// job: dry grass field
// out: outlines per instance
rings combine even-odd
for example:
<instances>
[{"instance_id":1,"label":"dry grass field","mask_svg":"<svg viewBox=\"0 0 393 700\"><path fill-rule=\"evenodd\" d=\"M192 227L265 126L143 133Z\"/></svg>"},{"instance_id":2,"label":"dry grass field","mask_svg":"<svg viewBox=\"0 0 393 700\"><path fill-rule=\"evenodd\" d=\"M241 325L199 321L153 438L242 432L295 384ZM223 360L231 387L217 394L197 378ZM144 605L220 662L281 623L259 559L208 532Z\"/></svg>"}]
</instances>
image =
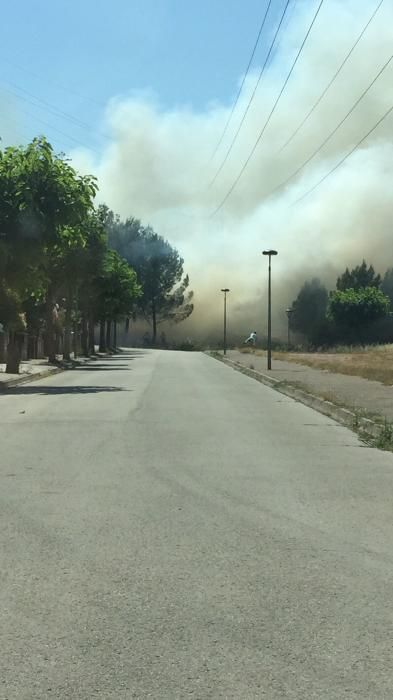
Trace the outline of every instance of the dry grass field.
<instances>
[{"instance_id":1,"label":"dry grass field","mask_svg":"<svg viewBox=\"0 0 393 700\"><path fill-rule=\"evenodd\" d=\"M367 379L378 381L386 385L393 385L393 344L388 345L359 347L342 347L330 352L311 353L303 352L273 352L273 358L280 360L289 361L332 372L363 377ZM265 355L265 351L254 350L246 347L242 352Z\"/></svg>"}]
</instances>

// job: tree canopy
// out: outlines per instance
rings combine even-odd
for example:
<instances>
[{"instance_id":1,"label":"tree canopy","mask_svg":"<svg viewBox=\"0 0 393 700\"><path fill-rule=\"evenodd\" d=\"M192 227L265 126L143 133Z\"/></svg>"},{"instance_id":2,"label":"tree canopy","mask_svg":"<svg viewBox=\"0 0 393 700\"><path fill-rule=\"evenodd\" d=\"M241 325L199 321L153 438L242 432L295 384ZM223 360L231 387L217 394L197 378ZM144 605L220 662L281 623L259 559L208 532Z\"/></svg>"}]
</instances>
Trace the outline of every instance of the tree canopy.
<instances>
[{"instance_id":1,"label":"tree canopy","mask_svg":"<svg viewBox=\"0 0 393 700\"><path fill-rule=\"evenodd\" d=\"M335 290L330 296L328 314L336 323L350 327L359 329L386 315L388 312L390 304L389 298L380 290L375 287L367 287L359 289L355 289Z\"/></svg>"},{"instance_id":2,"label":"tree canopy","mask_svg":"<svg viewBox=\"0 0 393 700\"><path fill-rule=\"evenodd\" d=\"M326 314L328 302L328 291L318 278L314 278L309 281L305 281L299 292L297 297L292 304L292 308L291 325L294 330L298 331L308 337L312 343L315 339L316 340L326 319Z\"/></svg>"},{"instance_id":3,"label":"tree canopy","mask_svg":"<svg viewBox=\"0 0 393 700\"><path fill-rule=\"evenodd\" d=\"M337 290L343 291L349 289L359 290L363 288L372 287L379 288L381 284L381 276L375 273L374 267L371 264L369 267L364 259L361 264L355 267L350 271L347 266L346 270L338 277L336 285Z\"/></svg>"},{"instance_id":4,"label":"tree canopy","mask_svg":"<svg viewBox=\"0 0 393 700\"><path fill-rule=\"evenodd\" d=\"M137 312L152 323L153 342L156 342L158 324L165 321L178 323L188 317L193 311L193 292L189 290L189 277L184 272L184 261L177 250L166 240L150 227L144 227L138 219L132 218L122 221L106 208L103 212L105 219L109 244L122 255L135 270L141 286L141 294L137 302Z\"/></svg>"},{"instance_id":5,"label":"tree canopy","mask_svg":"<svg viewBox=\"0 0 393 700\"><path fill-rule=\"evenodd\" d=\"M112 323L116 334L116 323L139 312L152 321L155 339L157 324L162 319L180 321L192 312L192 292L188 292L189 278L183 274L183 261L177 250L150 228L142 226L139 220L131 217L122 222L107 206L93 207L97 186L94 176L80 176L62 155L55 154L50 144L43 136L24 146L5 148L0 154L0 322L8 333L7 370L17 373L20 359L20 337L27 329L30 335L44 333L47 356L54 362L56 358L56 337L63 336L64 358L70 358L71 335L81 329L82 351L86 354L94 349L94 325L107 323L106 343L110 343Z\"/></svg>"},{"instance_id":6,"label":"tree canopy","mask_svg":"<svg viewBox=\"0 0 393 700\"><path fill-rule=\"evenodd\" d=\"M382 280L381 287L382 292L389 298L390 302L390 308L393 309L393 268L391 267L386 270L386 271L384 276Z\"/></svg>"},{"instance_id":7,"label":"tree canopy","mask_svg":"<svg viewBox=\"0 0 393 700\"><path fill-rule=\"evenodd\" d=\"M317 278L304 282L292 306L291 325L293 330L303 334L312 345L329 345L339 342L365 342L377 342L382 336L385 342L393 338L393 327L388 315L393 299L393 268L389 268L382 279L380 274L375 271L373 265L368 265L364 259L360 264L351 269L347 268L337 279L336 290L330 292Z\"/></svg>"}]
</instances>

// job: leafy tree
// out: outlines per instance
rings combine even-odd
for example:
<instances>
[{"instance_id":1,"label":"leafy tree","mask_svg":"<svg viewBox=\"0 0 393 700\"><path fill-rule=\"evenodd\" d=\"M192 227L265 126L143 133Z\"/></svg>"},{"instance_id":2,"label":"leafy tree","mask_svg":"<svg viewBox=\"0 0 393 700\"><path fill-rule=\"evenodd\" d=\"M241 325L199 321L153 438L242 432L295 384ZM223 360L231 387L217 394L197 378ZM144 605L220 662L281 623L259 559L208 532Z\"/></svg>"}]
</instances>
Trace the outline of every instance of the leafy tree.
<instances>
[{"instance_id":1,"label":"leafy tree","mask_svg":"<svg viewBox=\"0 0 393 700\"><path fill-rule=\"evenodd\" d=\"M337 290L343 291L349 289L359 290L363 288L370 287L380 288L381 282L381 276L375 273L375 271L372 265L368 267L364 259L361 264L354 268L350 271L347 267L344 273L338 277L336 285Z\"/></svg>"},{"instance_id":2,"label":"leafy tree","mask_svg":"<svg viewBox=\"0 0 393 700\"><path fill-rule=\"evenodd\" d=\"M328 291L318 278L314 278L304 283L292 305L293 311L291 317L291 327L295 330L305 335L312 343L317 342L320 333L326 323L326 315L328 303Z\"/></svg>"},{"instance_id":3,"label":"leafy tree","mask_svg":"<svg viewBox=\"0 0 393 700\"><path fill-rule=\"evenodd\" d=\"M380 290L375 287L367 287L356 290L354 289L339 290L332 292L330 296L328 314L339 326L357 331L361 338L363 329L373 322L381 318L387 314L390 306L389 298Z\"/></svg>"},{"instance_id":4,"label":"leafy tree","mask_svg":"<svg viewBox=\"0 0 393 700\"><path fill-rule=\"evenodd\" d=\"M138 302L139 312L152 323L153 333L153 342L156 342L158 324L163 321L171 321L177 323L188 317L193 311L193 292L188 290L189 284L189 276L183 274L184 261L177 250L168 243L164 238L153 231L150 227L144 228L138 219L130 218L123 222L116 218L111 211L105 208L106 225L109 245L119 252L135 270L142 289L142 293Z\"/></svg>"},{"instance_id":5,"label":"leafy tree","mask_svg":"<svg viewBox=\"0 0 393 700\"><path fill-rule=\"evenodd\" d=\"M74 304L75 313L78 309L82 330L82 352L86 355L95 350L94 328L96 323L100 320L100 284L105 271L108 251L106 234L100 213L94 212L84 221L83 230L85 244L79 255L79 271L80 281L75 289Z\"/></svg>"},{"instance_id":6,"label":"leafy tree","mask_svg":"<svg viewBox=\"0 0 393 700\"><path fill-rule=\"evenodd\" d=\"M165 320L177 323L187 318L193 312L192 291L187 291L189 286L189 279L188 275L183 276L183 266L184 262L178 251L165 240L151 229L145 229L136 252L134 264L140 282L142 286L142 295L140 301L140 307L145 317L151 321L153 330L153 343L157 342L157 324Z\"/></svg>"},{"instance_id":7,"label":"leafy tree","mask_svg":"<svg viewBox=\"0 0 393 700\"><path fill-rule=\"evenodd\" d=\"M112 250L108 250L105 258L102 275L97 279L98 301L98 312L99 316L102 321L106 320L107 326L106 347L110 348L111 342L111 325L113 322L113 343L115 348L117 343L117 324L120 319L130 314L133 305L142 292L137 281L137 277L135 272L123 258L116 252Z\"/></svg>"},{"instance_id":8,"label":"leafy tree","mask_svg":"<svg viewBox=\"0 0 393 700\"><path fill-rule=\"evenodd\" d=\"M381 289L384 294L389 297L390 303L390 308L393 309L393 268L386 269L386 271L381 284Z\"/></svg>"},{"instance_id":9,"label":"leafy tree","mask_svg":"<svg viewBox=\"0 0 393 700\"><path fill-rule=\"evenodd\" d=\"M23 310L23 299L28 298L34 290L35 279L41 281L43 268L49 272L46 294L48 350L51 360L54 354L52 309L54 301L54 292L48 267L48 250L56 241L60 229L65 226L77 226L92 208L96 187L93 177L80 177L63 158L55 155L51 146L44 137L35 139L27 147L12 147L0 152L0 223L3 290L12 288L20 302L19 308L15 309L16 317L7 322L10 340L8 350L7 371L18 372L20 357L17 334L13 327Z\"/></svg>"},{"instance_id":10,"label":"leafy tree","mask_svg":"<svg viewBox=\"0 0 393 700\"><path fill-rule=\"evenodd\" d=\"M66 225L59 230L53 242L47 249L47 286L51 291L51 296L63 299L65 306L64 329L64 359L70 359L72 314L76 307L78 291L85 274L85 264L87 241L85 225L74 228Z\"/></svg>"}]
</instances>

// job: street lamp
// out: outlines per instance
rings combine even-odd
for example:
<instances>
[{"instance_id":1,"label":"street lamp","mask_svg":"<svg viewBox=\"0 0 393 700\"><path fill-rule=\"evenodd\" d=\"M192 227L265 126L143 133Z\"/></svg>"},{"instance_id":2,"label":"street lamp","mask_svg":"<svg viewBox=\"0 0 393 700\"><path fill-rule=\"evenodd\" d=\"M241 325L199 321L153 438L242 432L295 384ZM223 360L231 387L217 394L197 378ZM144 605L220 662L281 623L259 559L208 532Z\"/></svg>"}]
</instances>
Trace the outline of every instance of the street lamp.
<instances>
[{"instance_id":1,"label":"street lamp","mask_svg":"<svg viewBox=\"0 0 393 700\"><path fill-rule=\"evenodd\" d=\"M271 371L271 257L275 256L279 253L275 250L270 249L263 251L262 255L268 256L269 260L268 269L268 337L267 360L267 369Z\"/></svg>"},{"instance_id":2,"label":"street lamp","mask_svg":"<svg viewBox=\"0 0 393 700\"><path fill-rule=\"evenodd\" d=\"M227 294L230 290L228 288L224 288L220 290L224 293L224 326L223 347L223 354L226 355L227 345Z\"/></svg>"},{"instance_id":3,"label":"street lamp","mask_svg":"<svg viewBox=\"0 0 393 700\"><path fill-rule=\"evenodd\" d=\"M287 308L286 311L287 316L288 320L288 335L287 346L289 352L290 344L290 330L291 316L294 310L293 308Z\"/></svg>"}]
</instances>

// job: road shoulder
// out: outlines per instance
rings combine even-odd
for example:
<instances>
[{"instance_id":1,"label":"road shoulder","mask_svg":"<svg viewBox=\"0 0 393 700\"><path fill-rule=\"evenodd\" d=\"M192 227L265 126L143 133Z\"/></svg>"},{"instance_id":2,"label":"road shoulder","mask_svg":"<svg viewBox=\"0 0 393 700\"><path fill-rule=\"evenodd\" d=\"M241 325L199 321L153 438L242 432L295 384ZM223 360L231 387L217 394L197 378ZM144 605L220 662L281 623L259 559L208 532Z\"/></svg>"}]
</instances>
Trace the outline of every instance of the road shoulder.
<instances>
[{"instance_id":1,"label":"road shoulder","mask_svg":"<svg viewBox=\"0 0 393 700\"><path fill-rule=\"evenodd\" d=\"M279 378L255 368L250 360L255 359L248 355L236 354L236 359L225 357L220 352L208 352L209 356L224 363L229 367L246 375L304 404L342 424L354 431L369 444L382 449L393 450L393 427L384 415L376 413L371 416L366 409L355 407L348 402L348 404L332 397L327 398L318 394L311 385L303 382L294 381L286 377L285 379Z\"/></svg>"}]
</instances>

